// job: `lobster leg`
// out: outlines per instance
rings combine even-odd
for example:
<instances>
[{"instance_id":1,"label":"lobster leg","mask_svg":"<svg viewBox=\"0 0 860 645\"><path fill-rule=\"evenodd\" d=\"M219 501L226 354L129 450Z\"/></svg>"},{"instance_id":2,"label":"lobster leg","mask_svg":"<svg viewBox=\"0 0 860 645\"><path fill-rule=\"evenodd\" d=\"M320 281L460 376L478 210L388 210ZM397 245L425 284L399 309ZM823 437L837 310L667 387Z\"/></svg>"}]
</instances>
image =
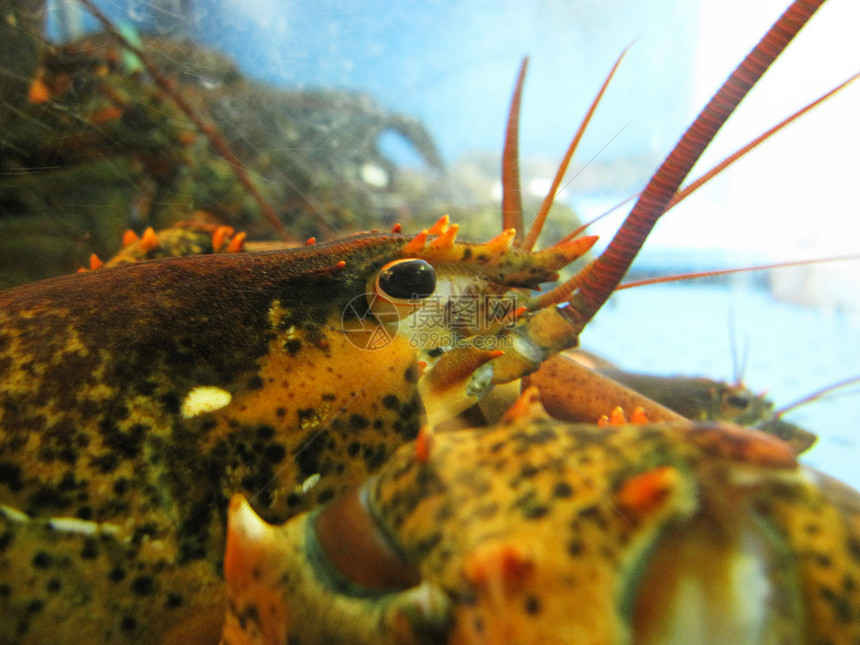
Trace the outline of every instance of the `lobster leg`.
<instances>
[{"instance_id":1,"label":"lobster leg","mask_svg":"<svg viewBox=\"0 0 860 645\"><path fill-rule=\"evenodd\" d=\"M597 372L590 369L563 355L558 355L544 362L539 370L523 379L523 386L536 386L540 389L542 402L547 411L555 418L570 421L593 423L617 406L629 412L638 407L643 409L650 422L685 422L685 418L651 399Z\"/></svg>"}]
</instances>

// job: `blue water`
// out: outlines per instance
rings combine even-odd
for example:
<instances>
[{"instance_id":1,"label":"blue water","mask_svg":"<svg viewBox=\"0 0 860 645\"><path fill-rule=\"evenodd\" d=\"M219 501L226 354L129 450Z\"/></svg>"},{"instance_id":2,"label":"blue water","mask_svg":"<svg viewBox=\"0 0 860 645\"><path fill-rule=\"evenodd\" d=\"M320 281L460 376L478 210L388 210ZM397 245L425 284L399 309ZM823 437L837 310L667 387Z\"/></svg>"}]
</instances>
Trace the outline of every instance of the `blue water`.
<instances>
[{"instance_id":1,"label":"blue water","mask_svg":"<svg viewBox=\"0 0 860 645\"><path fill-rule=\"evenodd\" d=\"M860 343L856 343L860 323L846 315L774 301L764 289L753 287L679 285L653 285L618 293L583 333L581 344L629 370L668 375L697 375L734 382L735 356L745 348L747 358L742 380L754 392L765 390L778 409L826 385L860 374ZM785 419L819 435L818 443L802 459L806 463L860 489L860 384L837 396L833 396L787 413Z\"/></svg>"},{"instance_id":2,"label":"blue water","mask_svg":"<svg viewBox=\"0 0 860 645\"><path fill-rule=\"evenodd\" d=\"M676 136L670 114L683 123L691 74L687 57L672 55L672 51L693 51L693 32L679 23L696 19L697 5L679 0L659 0L622 11L599 3L537 3L530 5L513 1L405 0L401 2L326 0L311 3L292 0L222 0L177 3L148 0L96 1L113 20L144 32L189 38L230 55L246 75L285 88L333 87L369 92L383 107L420 117L433 132L444 159L450 163L469 150L500 149L508 101L522 56L533 56L527 100L530 123L529 149L554 156L573 132L582 109L571 94L587 96L596 91L618 54L635 39L640 43L615 88L622 95L650 96L637 106L638 121L654 125L669 142ZM63 24L74 11L74 23L84 30L98 30L97 22L73 4L52 0L49 22L53 36L73 36ZM626 101L617 106L623 114L608 118L614 108L608 107L593 128L596 138L605 143L631 120ZM650 151L652 140L629 137L623 150L611 146L604 154ZM654 76L644 89L638 80Z\"/></svg>"}]
</instances>

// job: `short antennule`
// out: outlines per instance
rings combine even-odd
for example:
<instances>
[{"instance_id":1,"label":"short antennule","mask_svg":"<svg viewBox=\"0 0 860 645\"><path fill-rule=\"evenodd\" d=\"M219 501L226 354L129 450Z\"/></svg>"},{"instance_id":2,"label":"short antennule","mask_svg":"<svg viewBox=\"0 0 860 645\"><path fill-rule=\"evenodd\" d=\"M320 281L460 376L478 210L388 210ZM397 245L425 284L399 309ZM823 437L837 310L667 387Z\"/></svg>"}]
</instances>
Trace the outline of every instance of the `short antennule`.
<instances>
[{"instance_id":1,"label":"short antennule","mask_svg":"<svg viewBox=\"0 0 860 645\"><path fill-rule=\"evenodd\" d=\"M581 330L592 318L620 283L657 221L666 211L671 200L707 146L743 98L825 0L795 0L735 70L701 112L653 176L620 229L602 255L585 268L581 286L564 311L572 323Z\"/></svg>"},{"instance_id":2,"label":"short antennule","mask_svg":"<svg viewBox=\"0 0 860 645\"><path fill-rule=\"evenodd\" d=\"M532 222L530 229L521 246L526 250L532 250L545 222L547 216L566 173L570 162L603 96L628 49L626 47L619 56L588 109L567 150L560 164L547 195Z\"/></svg>"},{"instance_id":3,"label":"short antennule","mask_svg":"<svg viewBox=\"0 0 860 645\"><path fill-rule=\"evenodd\" d=\"M529 59L525 57L522 62L511 102L506 130L502 164L502 219L503 229L516 228L516 237L515 246L519 246L524 236L523 225L523 214L521 188L519 177L519 121L521 100L525 77Z\"/></svg>"}]
</instances>

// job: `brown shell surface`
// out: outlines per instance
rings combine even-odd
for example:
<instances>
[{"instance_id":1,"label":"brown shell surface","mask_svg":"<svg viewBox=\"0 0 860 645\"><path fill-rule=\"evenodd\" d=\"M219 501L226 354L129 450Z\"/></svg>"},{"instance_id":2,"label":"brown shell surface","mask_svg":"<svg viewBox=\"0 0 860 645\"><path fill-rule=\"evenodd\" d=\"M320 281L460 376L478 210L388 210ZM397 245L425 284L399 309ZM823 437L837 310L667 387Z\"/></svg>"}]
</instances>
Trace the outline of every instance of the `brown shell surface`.
<instances>
[{"instance_id":1,"label":"brown shell surface","mask_svg":"<svg viewBox=\"0 0 860 645\"><path fill-rule=\"evenodd\" d=\"M768 548L757 556L769 565L769 583L779 585L768 635L794 639L805 629L804 643L851 643L860 637L860 497L834 480L814 481L797 464L788 445L763 433L726 424L621 426L609 428L563 424L546 418L519 418L485 428L433 434L428 459L417 459L413 445L400 449L369 485L372 512L408 560L419 565L424 579L441 588L453 601L455 618L450 643L526 643L663 642L636 638L665 618L663 602L671 602L673 573L679 562L687 562L703 580L714 580L708 602L724 607L727 625L731 622L729 572L750 556L743 536L758 535Z\"/></svg>"},{"instance_id":2,"label":"brown shell surface","mask_svg":"<svg viewBox=\"0 0 860 645\"><path fill-rule=\"evenodd\" d=\"M371 353L349 344L341 330L342 309L351 296L363 293L368 272L396 254L406 238L364 237L334 245L261 255L233 254L156 261L64 277L8 290L0 294L0 483L5 511L0 517L0 569L2 576L0 642L49 643L77 634L91 642L150 642L169 626L221 613L221 573L226 505L233 492L243 491L267 520L277 522L331 498L346 485L358 482L384 462L391 451L417 433L420 406L415 387L414 352L397 340ZM181 412L186 396L201 385L230 393L226 407L187 418ZM311 475L320 475L319 483L306 494L300 486ZM344 270L329 270L339 260L348 260Z\"/></svg>"}]
</instances>

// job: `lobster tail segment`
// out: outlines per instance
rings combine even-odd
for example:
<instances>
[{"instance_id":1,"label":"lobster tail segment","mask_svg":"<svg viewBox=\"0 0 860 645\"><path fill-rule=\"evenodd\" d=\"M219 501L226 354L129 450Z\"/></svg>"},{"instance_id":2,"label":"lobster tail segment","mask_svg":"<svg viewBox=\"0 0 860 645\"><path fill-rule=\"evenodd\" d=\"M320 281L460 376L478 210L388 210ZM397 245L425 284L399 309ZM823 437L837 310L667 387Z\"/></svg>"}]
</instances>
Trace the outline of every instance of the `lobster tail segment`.
<instances>
[{"instance_id":1,"label":"lobster tail segment","mask_svg":"<svg viewBox=\"0 0 860 645\"><path fill-rule=\"evenodd\" d=\"M697 117L651 179L623 224L603 254L584 269L579 280L579 288L563 311L575 328L581 331L592 318L620 283L657 221L666 211L675 194L708 145L731 114L753 86L825 0L795 0L734 71Z\"/></svg>"}]
</instances>

